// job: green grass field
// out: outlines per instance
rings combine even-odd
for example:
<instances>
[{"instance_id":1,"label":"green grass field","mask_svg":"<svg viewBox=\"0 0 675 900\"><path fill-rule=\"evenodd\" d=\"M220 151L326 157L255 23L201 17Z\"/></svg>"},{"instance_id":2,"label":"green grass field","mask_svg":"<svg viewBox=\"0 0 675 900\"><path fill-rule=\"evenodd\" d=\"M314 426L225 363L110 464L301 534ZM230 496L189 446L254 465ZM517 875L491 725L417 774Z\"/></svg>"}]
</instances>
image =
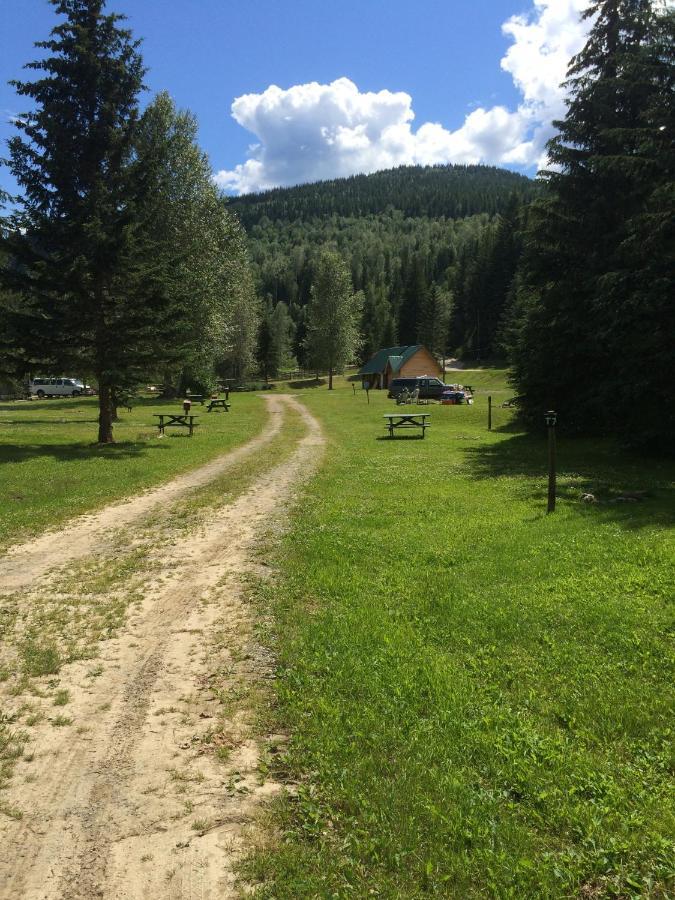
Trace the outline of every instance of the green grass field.
<instances>
[{"instance_id":1,"label":"green grass field","mask_svg":"<svg viewBox=\"0 0 675 900\"><path fill-rule=\"evenodd\" d=\"M97 436L97 398L58 399L0 404L0 551L7 548L12 541L23 539L56 525L74 515L92 510L118 498L132 495L225 452L249 439L263 427L266 415L263 401L256 395L242 393L233 395L230 413L214 412L207 415L205 407L196 405L193 411L203 424L191 439L179 429L167 430L165 439L158 439L153 413L181 410L179 402L145 398L129 412L123 408L114 430L117 443L109 446L92 446Z\"/></svg>"},{"instance_id":2,"label":"green grass field","mask_svg":"<svg viewBox=\"0 0 675 900\"><path fill-rule=\"evenodd\" d=\"M261 625L280 663L266 728L291 734L288 752L264 758L277 776L300 786L291 799L278 801L271 813L271 836L245 866L261 882L260 895L277 898L327 897L669 898L673 893L672 713L673 465L624 455L608 443L559 439L559 497L556 515L546 516L546 436L521 433L500 403L511 395L501 369L447 374L478 389L474 407L427 407L433 425L425 438L387 439L382 414L397 408L381 391L366 395L343 378L331 394L323 387L299 390L297 394L322 421L329 441L320 472L306 488L274 555L279 576L254 587L262 607ZM95 399L0 404L0 547L164 480L247 441L265 425L264 401L251 394L234 394L231 413L204 415L205 425L192 440L179 434L158 440L152 414L178 405L148 400L121 416L115 446L96 448ZM301 425L294 423L266 452L242 463L233 483L246 482L277 453L288 453ZM185 541L202 504L222 503L223 479L185 502ZM0 728L0 781L9 775L14 757L22 753L21 733ZM614 502L625 491L647 491L642 502ZM486 431L488 392L495 400L493 432ZM597 505L579 501L584 490L597 494Z\"/></svg>"},{"instance_id":3,"label":"green grass field","mask_svg":"<svg viewBox=\"0 0 675 900\"><path fill-rule=\"evenodd\" d=\"M261 879L260 895L278 898L325 897L673 897L672 706L672 560L672 465L624 456L607 443L559 439L559 508L546 516L546 433L526 437L512 425L510 411L496 408L493 433L486 430L488 390L499 403L510 394L500 371L447 374L479 390L474 407L430 407L432 426L425 439L385 439L382 413L396 409L381 391L367 397L344 382L331 394L324 388L301 391L302 399L324 423L330 444L322 472L311 483L276 557L281 580L260 587L261 603L275 613L274 647L280 662L272 726L291 731L290 750L274 764L279 776L300 785L296 798L279 802L272 816L277 838L249 860L247 873ZM627 490L649 492L642 502L610 502ZM602 502L582 504L581 491L592 491Z\"/></svg>"}]
</instances>

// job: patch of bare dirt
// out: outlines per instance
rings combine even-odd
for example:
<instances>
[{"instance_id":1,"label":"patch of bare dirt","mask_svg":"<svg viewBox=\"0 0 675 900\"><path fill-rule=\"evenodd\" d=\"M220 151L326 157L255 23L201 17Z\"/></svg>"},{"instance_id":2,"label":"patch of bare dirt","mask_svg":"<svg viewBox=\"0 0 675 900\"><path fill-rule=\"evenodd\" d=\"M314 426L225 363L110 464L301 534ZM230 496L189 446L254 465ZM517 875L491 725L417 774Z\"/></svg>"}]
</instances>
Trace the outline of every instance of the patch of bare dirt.
<instances>
[{"instance_id":1,"label":"patch of bare dirt","mask_svg":"<svg viewBox=\"0 0 675 900\"><path fill-rule=\"evenodd\" d=\"M0 819L0 898L34 900L60 900L185 898L202 900L234 896L233 866L245 845L259 802L281 788L260 775L259 761L262 750L252 731L252 696L271 674L271 663L255 639L255 623L242 588L242 580L258 566L254 555L261 538L279 519L301 481L313 471L323 440L318 422L292 397L278 396L269 401L279 420L288 405L300 412L308 429L289 459L262 474L244 494L211 514L189 541L159 543L161 577L152 581L119 637L105 643L98 677L92 677L92 661L71 664L60 671L61 686L71 693L66 710L73 724L66 727L39 726L32 760L20 761L7 800L23 812L22 820ZM180 491L204 482L203 469L177 480ZM96 517L96 530L119 525L119 518L105 510ZM214 475L222 471L223 460L210 465ZM42 571L48 552L46 547L37 569Z\"/></svg>"}]
</instances>

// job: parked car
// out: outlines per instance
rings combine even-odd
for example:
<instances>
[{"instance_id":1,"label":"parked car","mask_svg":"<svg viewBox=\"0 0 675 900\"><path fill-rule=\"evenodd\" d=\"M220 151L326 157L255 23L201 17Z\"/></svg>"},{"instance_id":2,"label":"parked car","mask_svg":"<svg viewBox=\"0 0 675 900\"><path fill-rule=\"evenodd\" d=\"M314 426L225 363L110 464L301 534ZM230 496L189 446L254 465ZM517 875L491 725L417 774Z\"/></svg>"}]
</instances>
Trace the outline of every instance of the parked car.
<instances>
[{"instance_id":1,"label":"parked car","mask_svg":"<svg viewBox=\"0 0 675 900\"><path fill-rule=\"evenodd\" d=\"M449 386L445 384L438 378L429 376L422 376L418 377L396 378L391 381L389 386L388 397L396 399L403 391L408 391L410 394L419 388L419 399L440 399L443 392L449 389Z\"/></svg>"},{"instance_id":2,"label":"parked car","mask_svg":"<svg viewBox=\"0 0 675 900\"><path fill-rule=\"evenodd\" d=\"M36 396L40 398L48 397L67 396L75 397L85 393L86 388L82 381L74 378L62 377L57 378L35 378L29 382L29 388L31 396Z\"/></svg>"}]
</instances>

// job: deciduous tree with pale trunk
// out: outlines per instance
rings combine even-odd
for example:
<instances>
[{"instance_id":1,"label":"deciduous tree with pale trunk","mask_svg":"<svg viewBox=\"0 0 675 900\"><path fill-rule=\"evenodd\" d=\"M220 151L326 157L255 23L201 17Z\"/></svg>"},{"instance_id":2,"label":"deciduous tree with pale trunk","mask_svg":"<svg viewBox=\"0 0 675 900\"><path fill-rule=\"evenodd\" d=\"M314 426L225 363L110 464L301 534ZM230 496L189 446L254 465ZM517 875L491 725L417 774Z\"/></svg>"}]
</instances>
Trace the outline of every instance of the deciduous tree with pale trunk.
<instances>
[{"instance_id":1,"label":"deciduous tree with pale trunk","mask_svg":"<svg viewBox=\"0 0 675 900\"><path fill-rule=\"evenodd\" d=\"M308 306L306 344L308 362L318 370L328 370L328 389L333 390L333 375L356 357L361 340L359 324L363 302L363 294L353 292L350 273L343 259L334 251L326 250L321 255L311 293L311 299Z\"/></svg>"}]
</instances>

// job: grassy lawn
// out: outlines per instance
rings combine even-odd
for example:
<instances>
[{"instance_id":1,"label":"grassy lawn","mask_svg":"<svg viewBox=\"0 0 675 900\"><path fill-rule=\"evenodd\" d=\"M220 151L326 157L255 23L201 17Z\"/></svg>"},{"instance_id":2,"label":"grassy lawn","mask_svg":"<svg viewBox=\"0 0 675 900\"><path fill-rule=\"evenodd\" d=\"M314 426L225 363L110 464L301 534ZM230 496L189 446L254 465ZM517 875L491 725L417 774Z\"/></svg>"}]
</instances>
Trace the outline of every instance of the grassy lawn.
<instances>
[{"instance_id":1,"label":"grassy lawn","mask_svg":"<svg viewBox=\"0 0 675 900\"><path fill-rule=\"evenodd\" d=\"M71 516L91 510L113 500L136 493L223 453L244 442L260 431L266 418L264 402L254 394L234 394L231 412L206 414L206 408L197 405L193 411L203 424L191 439L177 429L168 430L164 439L158 439L153 413L180 410L178 401L163 401L153 398L144 399L129 412L122 408L115 430L116 444L102 447L91 446L97 435L97 398L61 399L0 404L0 553L12 542L53 527Z\"/></svg>"},{"instance_id":2,"label":"grassy lawn","mask_svg":"<svg viewBox=\"0 0 675 900\"><path fill-rule=\"evenodd\" d=\"M556 515L546 516L546 435L526 436L512 427L510 410L495 409L493 433L486 432L488 391L499 402L510 394L501 372L482 370L447 375L480 390L474 407L430 407L432 426L425 439L384 439L383 413L397 408L379 391L369 397L344 382L330 395L325 388L301 391L302 400L322 419L330 442L326 463L311 484L277 555L280 580L260 587L261 600L276 613L274 645L280 663L272 726L292 730L291 749L276 762L281 776L300 784L298 796L279 803L272 814L278 838L250 861L250 871L262 880L261 895L272 897L671 897L673 873L672 730L672 532L672 465L625 456L601 442L559 440L559 500ZM648 490L643 502L611 502L625 490ZM580 503L581 491L593 491L602 503Z\"/></svg>"}]
</instances>

